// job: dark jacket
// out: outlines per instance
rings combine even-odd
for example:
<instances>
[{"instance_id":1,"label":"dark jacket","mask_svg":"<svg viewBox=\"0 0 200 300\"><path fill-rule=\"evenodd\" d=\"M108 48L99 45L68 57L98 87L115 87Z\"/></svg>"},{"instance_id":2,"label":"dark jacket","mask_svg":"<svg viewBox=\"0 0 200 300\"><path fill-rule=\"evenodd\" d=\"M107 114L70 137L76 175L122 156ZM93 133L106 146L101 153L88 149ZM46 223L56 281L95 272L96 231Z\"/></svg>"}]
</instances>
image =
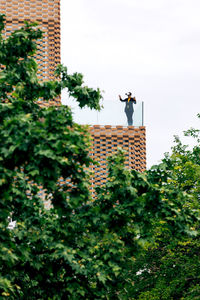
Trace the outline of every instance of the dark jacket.
<instances>
[{"instance_id":1,"label":"dark jacket","mask_svg":"<svg viewBox=\"0 0 200 300\"><path fill-rule=\"evenodd\" d=\"M125 113L127 114L128 112L133 113L134 110L133 105L134 104L136 104L136 99L134 96L132 99L131 97L129 101L128 102L128 98L124 99L125 100L121 99L119 100L122 102L126 102L125 109Z\"/></svg>"}]
</instances>

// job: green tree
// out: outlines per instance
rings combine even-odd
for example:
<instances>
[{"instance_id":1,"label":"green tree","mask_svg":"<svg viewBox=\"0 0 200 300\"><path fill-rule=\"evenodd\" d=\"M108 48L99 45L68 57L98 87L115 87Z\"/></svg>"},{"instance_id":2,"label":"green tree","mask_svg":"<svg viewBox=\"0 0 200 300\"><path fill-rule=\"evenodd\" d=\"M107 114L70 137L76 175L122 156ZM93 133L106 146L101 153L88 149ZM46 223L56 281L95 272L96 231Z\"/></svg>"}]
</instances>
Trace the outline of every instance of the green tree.
<instances>
[{"instance_id":1,"label":"green tree","mask_svg":"<svg viewBox=\"0 0 200 300\"><path fill-rule=\"evenodd\" d=\"M1 211L0 218L1 241L0 254L0 285L1 295L13 299L45 299L55 294L57 300L59 291L62 299L62 285L67 295L66 283L68 285L69 277L73 282L77 266L77 261L74 257L76 253L76 244L78 224L70 221L74 216L75 210L85 205L90 199L88 187L88 175L84 170L91 161L88 152L90 141L87 129L74 123L70 109L66 106L42 108L37 104L37 99L49 100L60 94L62 88L67 88L70 95L77 99L81 108L86 105L91 108L100 109L99 101L101 98L100 89L94 90L83 85L83 77L79 72L69 76L65 67L58 66L56 73L58 80L45 82L39 82L36 75L37 65L33 57L36 52L36 40L42 38L42 32L33 24L26 23L24 27L12 33L10 37L6 39L0 34L0 63L2 67L0 75L0 162L0 184L1 198L0 207ZM8 227L10 217L17 221L16 226L12 231ZM45 209L44 200L53 202L50 210ZM1 33L4 28L4 16L0 16L0 23ZM40 187L46 192L43 201L40 195ZM66 272L68 279L62 279ZM50 285L51 289L47 292Z\"/></svg>"},{"instance_id":2,"label":"green tree","mask_svg":"<svg viewBox=\"0 0 200 300\"><path fill-rule=\"evenodd\" d=\"M36 40L41 38L42 34L34 25L26 24L23 28L16 31L6 40L0 34L0 63L2 67L0 75L0 196L0 232L0 293L2 298L16 299L131 299L139 297L142 293L153 289L154 285L148 283L140 288L138 272L152 272L153 268L147 264L146 249L157 250L162 246L167 252L167 245L190 238L193 244L197 232L199 212L197 204L198 192L197 182L194 175L192 188L195 192L194 202L192 191L183 184L183 180L179 180L178 169L174 172L175 167L169 167L171 159L163 165L142 174L124 168L124 156L121 150L109 159L108 166L109 171L107 184L97 189L97 199L92 199L89 190L89 174L85 171L92 161L89 155L90 138L86 127L74 123L70 109L65 106L42 108L37 103L38 98L47 101L59 95L62 88L67 88L70 95L76 99L81 107L87 105L91 108L100 109L99 101L101 97L99 89L95 90L83 86L83 76L77 73L69 75L66 68L59 66L56 71L57 80L49 82L39 82L36 75L37 67L33 57L36 51ZM16 221L16 226L11 230L8 223L11 217ZM0 29L3 30L4 16L0 17ZM49 209L45 207L44 200L52 202ZM45 194L41 197L41 187Z\"/></svg>"},{"instance_id":3,"label":"green tree","mask_svg":"<svg viewBox=\"0 0 200 300\"><path fill-rule=\"evenodd\" d=\"M185 132L185 136L191 136L196 138L197 143L190 151L186 145L182 144L179 138L175 136L175 145L172 149L172 155L166 154L160 165L154 166L148 171L148 177L151 182L157 183L160 189L166 188L176 191L180 191L183 195L187 195L187 200L184 204L184 208L188 208L189 211L197 214L197 220L190 224L190 236L184 235L177 236L170 233L166 227L166 220L164 219L159 223L155 224L154 239L153 243L149 243L144 250L138 257L134 267L133 277L134 285L131 293L134 299L185 299L189 300L196 299L200 299L200 244L199 231L200 193L200 163L199 130L192 129ZM171 203L169 203L174 212L174 217L177 219L181 207L177 208ZM174 198L177 202L177 197Z\"/></svg>"}]
</instances>

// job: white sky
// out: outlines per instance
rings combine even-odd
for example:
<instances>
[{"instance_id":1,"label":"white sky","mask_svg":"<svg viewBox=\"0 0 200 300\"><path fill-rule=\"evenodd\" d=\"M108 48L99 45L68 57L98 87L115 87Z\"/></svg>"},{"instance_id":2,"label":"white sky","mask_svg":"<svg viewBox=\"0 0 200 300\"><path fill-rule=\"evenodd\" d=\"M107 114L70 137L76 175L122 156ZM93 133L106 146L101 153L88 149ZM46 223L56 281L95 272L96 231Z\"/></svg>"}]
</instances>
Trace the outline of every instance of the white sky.
<instances>
[{"instance_id":1,"label":"white sky","mask_svg":"<svg viewBox=\"0 0 200 300\"><path fill-rule=\"evenodd\" d=\"M196 116L200 109L200 0L194 0L70 0L61 0L62 63L68 67L69 72L79 72L83 73L86 85L94 88L98 87L104 91L104 105L111 102L121 105L118 99L118 94L124 96L125 92L132 91L138 101L144 101L145 115L145 123L147 134L147 161L148 167L158 162L163 157L163 153L169 151L173 143L173 135L180 135L186 129L199 126L199 121ZM68 103L67 95L63 92L63 103ZM122 105L120 114L124 114Z\"/></svg>"}]
</instances>

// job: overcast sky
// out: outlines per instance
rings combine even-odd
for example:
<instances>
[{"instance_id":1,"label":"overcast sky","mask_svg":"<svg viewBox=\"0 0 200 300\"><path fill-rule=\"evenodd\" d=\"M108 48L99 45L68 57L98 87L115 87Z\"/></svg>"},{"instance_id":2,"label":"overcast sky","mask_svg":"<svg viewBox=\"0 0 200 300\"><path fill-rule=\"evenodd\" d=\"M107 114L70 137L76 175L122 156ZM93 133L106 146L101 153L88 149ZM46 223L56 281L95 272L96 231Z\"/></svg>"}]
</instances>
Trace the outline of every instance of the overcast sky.
<instances>
[{"instance_id":1,"label":"overcast sky","mask_svg":"<svg viewBox=\"0 0 200 300\"><path fill-rule=\"evenodd\" d=\"M169 151L173 143L173 135L181 135L182 131L192 127L199 128L199 121L196 116L200 109L200 0L81 0L75 0L71 1L61 0L62 63L67 66L70 72L79 72L83 73L86 85L103 90L104 104L105 108L110 104L123 105L118 100L119 93L123 96L127 91L132 91L138 101L144 101L145 115L144 123L147 131L147 159L148 167L158 162L163 157L163 153ZM63 103L68 103L67 94L63 93ZM119 113L124 114L122 105ZM109 117L106 123L109 124ZM74 111L76 116L76 108Z\"/></svg>"}]
</instances>

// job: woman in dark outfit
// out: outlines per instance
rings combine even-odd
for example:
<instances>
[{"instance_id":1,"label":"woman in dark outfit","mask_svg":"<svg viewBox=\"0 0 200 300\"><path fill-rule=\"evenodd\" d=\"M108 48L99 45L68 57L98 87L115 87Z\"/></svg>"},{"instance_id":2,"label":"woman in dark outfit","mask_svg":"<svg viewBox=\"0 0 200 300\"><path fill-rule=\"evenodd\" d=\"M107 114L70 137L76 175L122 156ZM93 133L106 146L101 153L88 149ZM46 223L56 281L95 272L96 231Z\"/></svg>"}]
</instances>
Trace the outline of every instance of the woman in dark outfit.
<instances>
[{"instance_id":1,"label":"woman in dark outfit","mask_svg":"<svg viewBox=\"0 0 200 300\"><path fill-rule=\"evenodd\" d=\"M133 98L131 97L132 93L128 92L130 93L126 94L128 97L123 100L119 94L119 98L121 102L126 102L125 108L124 112L125 111L127 118L128 126L132 126L133 124L133 111L134 113L133 103L136 104L136 99L134 96Z\"/></svg>"}]
</instances>

